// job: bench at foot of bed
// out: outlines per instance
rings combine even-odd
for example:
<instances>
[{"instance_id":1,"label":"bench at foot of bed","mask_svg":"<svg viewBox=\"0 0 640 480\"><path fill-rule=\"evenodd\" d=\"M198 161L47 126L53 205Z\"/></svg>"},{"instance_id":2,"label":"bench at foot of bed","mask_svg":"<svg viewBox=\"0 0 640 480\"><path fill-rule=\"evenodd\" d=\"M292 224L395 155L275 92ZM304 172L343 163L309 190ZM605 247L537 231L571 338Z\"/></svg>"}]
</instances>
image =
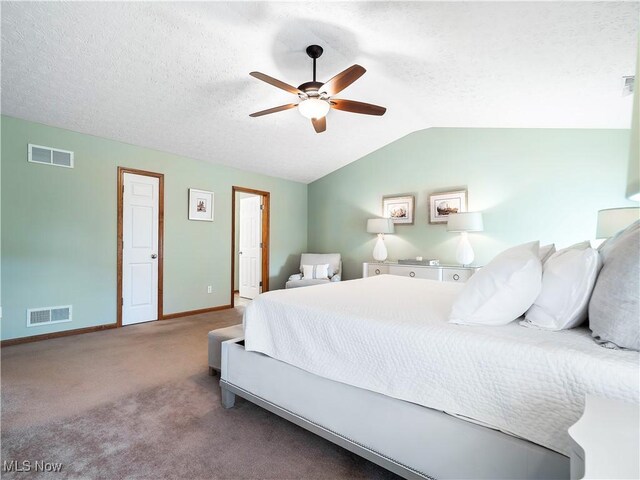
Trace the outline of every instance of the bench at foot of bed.
<instances>
[{"instance_id":1,"label":"bench at foot of bed","mask_svg":"<svg viewBox=\"0 0 640 480\"><path fill-rule=\"evenodd\" d=\"M208 333L208 355L209 375L214 376L221 371L221 345L223 341L234 339L242 339L244 334L242 325L239 324L228 327L213 330Z\"/></svg>"}]
</instances>

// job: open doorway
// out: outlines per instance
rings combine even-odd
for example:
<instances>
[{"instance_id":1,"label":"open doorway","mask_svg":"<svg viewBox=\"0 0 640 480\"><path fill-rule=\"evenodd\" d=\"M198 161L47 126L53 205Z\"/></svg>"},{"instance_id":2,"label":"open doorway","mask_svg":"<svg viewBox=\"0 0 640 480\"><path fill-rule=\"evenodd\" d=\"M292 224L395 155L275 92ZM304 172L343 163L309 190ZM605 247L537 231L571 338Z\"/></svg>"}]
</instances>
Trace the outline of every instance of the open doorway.
<instances>
[{"instance_id":1,"label":"open doorway","mask_svg":"<svg viewBox=\"0 0 640 480\"><path fill-rule=\"evenodd\" d=\"M232 238L231 303L232 307L239 303L245 304L262 292L268 291L269 287L269 219L270 193L253 189L233 186L232 191Z\"/></svg>"}]
</instances>

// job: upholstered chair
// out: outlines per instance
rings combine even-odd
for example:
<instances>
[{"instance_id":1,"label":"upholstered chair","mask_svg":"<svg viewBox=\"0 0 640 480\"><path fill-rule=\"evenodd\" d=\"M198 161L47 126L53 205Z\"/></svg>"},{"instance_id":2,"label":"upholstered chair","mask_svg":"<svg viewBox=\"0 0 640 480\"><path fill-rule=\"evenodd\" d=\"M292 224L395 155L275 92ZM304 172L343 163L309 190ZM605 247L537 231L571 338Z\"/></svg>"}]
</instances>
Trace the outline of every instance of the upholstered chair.
<instances>
[{"instance_id":1,"label":"upholstered chair","mask_svg":"<svg viewBox=\"0 0 640 480\"><path fill-rule=\"evenodd\" d=\"M306 253L301 255L300 268L299 273L290 276L286 284L287 289L328 283L331 282L339 282L341 279L341 270L342 268L341 255L336 253L328 254L314 254ZM312 269L307 268L307 276L304 275L304 266L317 267ZM323 265L328 265L327 274L325 278ZM317 275L319 278L313 278Z\"/></svg>"}]
</instances>

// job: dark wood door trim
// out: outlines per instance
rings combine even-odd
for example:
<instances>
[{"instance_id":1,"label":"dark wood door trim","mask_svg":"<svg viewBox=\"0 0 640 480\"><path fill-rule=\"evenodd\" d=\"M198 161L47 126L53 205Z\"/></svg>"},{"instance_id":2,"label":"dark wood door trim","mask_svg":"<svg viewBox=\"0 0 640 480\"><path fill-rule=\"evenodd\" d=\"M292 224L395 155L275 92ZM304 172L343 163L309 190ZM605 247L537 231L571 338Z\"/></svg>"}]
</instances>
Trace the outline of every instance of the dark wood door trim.
<instances>
[{"instance_id":1,"label":"dark wood door trim","mask_svg":"<svg viewBox=\"0 0 640 480\"><path fill-rule=\"evenodd\" d=\"M235 259L235 226L236 204L236 193L239 192L257 195L262 197L262 203L263 207L262 216L262 260L261 265L262 287L262 292L269 292L269 264L270 242L270 192L242 187L232 186L232 205L231 228L231 268L230 305L234 307L234 288L236 264Z\"/></svg>"},{"instance_id":2,"label":"dark wood door trim","mask_svg":"<svg viewBox=\"0 0 640 480\"><path fill-rule=\"evenodd\" d=\"M122 327L122 291L123 247L123 198L124 174L127 173L159 178L159 200L158 243L158 301L157 310L158 320L163 319L163 255L164 221L164 174L123 167L118 167L117 182L117 300L117 318L116 327Z\"/></svg>"}]
</instances>

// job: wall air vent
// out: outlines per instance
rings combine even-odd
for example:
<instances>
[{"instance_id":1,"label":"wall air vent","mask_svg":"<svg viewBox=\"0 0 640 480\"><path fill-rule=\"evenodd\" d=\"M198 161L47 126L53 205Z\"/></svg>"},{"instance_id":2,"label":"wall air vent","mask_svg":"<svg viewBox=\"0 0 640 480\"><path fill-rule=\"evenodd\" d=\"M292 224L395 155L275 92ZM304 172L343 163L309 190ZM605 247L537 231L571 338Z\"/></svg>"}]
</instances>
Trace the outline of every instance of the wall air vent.
<instances>
[{"instance_id":1,"label":"wall air vent","mask_svg":"<svg viewBox=\"0 0 640 480\"><path fill-rule=\"evenodd\" d=\"M74 152L39 145L29 144L28 147L28 161L30 162L51 165L72 168L74 167Z\"/></svg>"},{"instance_id":2,"label":"wall air vent","mask_svg":"<svg viewBox=\"0 0 640 480\"><path fill-rule=\"evenodd\" d=\"M32 309L27 309L27 327L31 327L58 323L69 322L72 320L72 306L49 307Z\"/></svg>"},{"instance_id":3,"label":"wall air vent","mask_svg":"<svg viewBox=\"0 0 640 480\"><path fill-rule=\"evenodd\" d=\"M635 76L623 76L623 89L622 96L625 96L632 95L634 91Z\"/></svg>"}]
</instances>

